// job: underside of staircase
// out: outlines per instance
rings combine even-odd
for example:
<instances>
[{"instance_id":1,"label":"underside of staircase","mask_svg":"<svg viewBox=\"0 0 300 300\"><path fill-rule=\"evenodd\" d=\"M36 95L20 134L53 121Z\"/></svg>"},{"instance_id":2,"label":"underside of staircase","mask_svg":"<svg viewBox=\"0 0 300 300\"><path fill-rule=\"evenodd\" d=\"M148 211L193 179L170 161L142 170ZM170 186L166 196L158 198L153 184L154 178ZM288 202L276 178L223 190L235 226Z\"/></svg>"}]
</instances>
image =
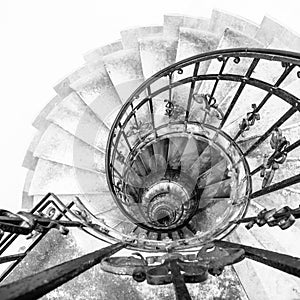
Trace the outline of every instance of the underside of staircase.
<instances>
[{"instance_id":1,"label":"underside of staircase","mask_svg":"<svg viewBox=\"0 0 300 300\"><path fill-rule=\"evenodd\" d=\"M213 10L210 18L196 18L180 15L165 15L163 24L158 26L138 27L121 31L121 40L92 50L85 55L85 64L56 84L54 88L57 94L45 107L33 122L36 132L26 154L23 166L28 169L23 195L23 209L32 209L48 192L54 193L65 205L77 198L87 209L90 218L106 229L101 238L108 243L128 239L137 241L130 249L146 253L164 253L172 249L183 253L191 251L216 238L300 257L300 222L284 231L277 227L255 226L248 231L243 224L237 225L235 221L245 217L256 215L264 209L279 209L285 206L296 208L300 203L299 169L300 121L299 107L300 85L300 37L268 17L264 17L260 25L222 11ZM219 278L211 278L206 282L188 286L193 299L300 299L300 279L254 261L242 261L227 268ZM86 284L80 289L75 289L76 284L67 284L56 293L52 292L44 299L59 299L66 297L77 299L172 299L174 295L169 287L148 287L143 283L139 285L128 279L116 279L98 269L80 276ZM66 243L66 254L72 248L75 254L81 251L80 240L83 236L74 231L72 245ZM112 281L121 287L122 292L113 290ZM51 254L55 257L64 254L60 252Z\"/></svg>"}]
</instances>

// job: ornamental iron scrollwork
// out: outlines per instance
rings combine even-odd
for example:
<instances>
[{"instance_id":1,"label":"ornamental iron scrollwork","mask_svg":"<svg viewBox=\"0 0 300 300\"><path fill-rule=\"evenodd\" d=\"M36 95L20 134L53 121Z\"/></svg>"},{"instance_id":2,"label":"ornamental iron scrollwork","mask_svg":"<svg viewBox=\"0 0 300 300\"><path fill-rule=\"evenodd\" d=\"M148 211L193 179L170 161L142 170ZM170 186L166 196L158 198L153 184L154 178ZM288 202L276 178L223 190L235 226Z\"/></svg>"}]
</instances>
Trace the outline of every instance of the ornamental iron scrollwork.
<instances>
[{"instance_id":1,"label":"ornamental iron scrollwork","mask_svg":"<svg viewBox=\"0 0 300 300\"><path fill-rule=\"evenodd\" d=\"M272 135L270 141L271 148L275 150L274 151L272 155L268 158L267 154L264 155L262 170L261 171L260 176L263 177L262 188L264 188L270 185L274 177L275 173L275 171L279 169L279 165L283 164L286 161L287 157L287 148L290 144L282 134L282 131L278 128L276 128L272 133Z\"/></svg>"},{"instance_id":2,"label":"ornamental iron scrollwork","mask_svg":"<svg viewBox=\"0 0 300 300\"><path fill-rule=\"evenodd\" d=\"M236 222L237 224L242 223L247 223L246 227L249 231L256 223L260 227L267 225L271 227L277 226L284 230L285 230L292 226L295 222L295 220L300 218L300 205L297 209L292 209L288 206L285 206L277 211L275 208L270 210L264 209L257 214L257 216L252 217L248 217L241 219Z\"/></svg>"},{"instance_id":3,"label":"ornamental iron scrollwork","mask_svg":"<svg viewBox=\"0 0 300 300\"><path fill-rule=\"evenodd\" d=\"M257 107L257 105L256 104L252 104L251 106L253 110L252 111L247 113L246 116L247 117L243 119L241 124L239 125L241 133L241 134L244 138L245 134L245 131L248 131L252 125L253 126L255 123L255 122L260 120L260 115L257 111L256 113Z\"/></svg>"},{"instance_id":4,"label":"ornamental iron scrollwork","mask_svg":"<svg viewBox=\"0 0 300 300\"><path fill-rule=\"evenodd\" d=\"M138 135L138 136L142 133L150 131L152 128L152 126L150 122L143 122L140 120L135 124L131 125L129 129L126 134L127 137L135 136Z\"/></svg>"},{"instance_id":5,"label":"ornamental iron scrollwork","mask_svg":"<svg viewBox=\"0 0 300 300\"><path fill-rule=\"evenodd\" d=\"M165 109L165 115L169 117L170 118L174 119L178 119L178 117L185 115L186 111L183 107L167 99L165 99L164 102L166 102Z\"/></svg>"},{"instance_id":6,"label":"ornamental iron scrollwork","mask_svg":"<svg viewBox=\"0 0 300 300\"><path fill-rule=\"evenodd\" d=\"M49 230L49 226L58 230L62 235L67 235L69 231L67 227L80 227L83 225L79 222L67 221L59 221L51 219L49 216L42 216L23 211L21 211L16 214L6 210L2 209L0 211L0 241L3 236L5 232L13 233L23 235L29 235L28 238L33 237L34 232L41 233L47 232ZM53 213L51 210L51 214Z\"/></svg>"},{"instance_id":7,"label":"ornamental iron scrollwork","mask_svg":"<svg viewBox=\"0 0 300 300\"><path fill-rule=\"evenodd\" d=\"M219 276L226 266L234 264L243 260L245 253L243 249L229 248L224 249L213 244L208 244L203 246L201 250L196 254L185 255L178 253L168 253L162 256L149 257L145 258L140 253L135 253L131 256L127 257L112 257L104 258L101 263L101 269L104 271L120 275L128 275L138 282L146 280L149 285L161 285L168 284L173 282L172 267L172 263L178 266L185 282L188 283L197 283L205 281L208 277L208 273L214 276Z\"/></svg>"},{"instance_id":8,"label":"ornamental iron scrollwork","mask_svg":"<svg viewBox=\"0 0 300 300\"><path fill-rule=\"evenodd\" d=\"M221 109L219 109L217 102L217 100L209 94L194 94L193 97L194 101L199 104L204 106L200 108L200 109L204 111L204 112L212 117L216 117L218 120L222 120L224 116L224 115Z\"/></svg>"}]
</instances>

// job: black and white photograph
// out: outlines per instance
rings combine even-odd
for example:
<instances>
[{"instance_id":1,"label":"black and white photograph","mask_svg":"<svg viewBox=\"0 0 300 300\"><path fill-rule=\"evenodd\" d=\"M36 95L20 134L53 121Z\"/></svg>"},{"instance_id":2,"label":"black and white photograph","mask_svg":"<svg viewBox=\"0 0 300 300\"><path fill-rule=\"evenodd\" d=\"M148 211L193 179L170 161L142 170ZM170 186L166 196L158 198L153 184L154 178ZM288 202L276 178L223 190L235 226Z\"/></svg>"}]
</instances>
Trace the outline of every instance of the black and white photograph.
<instances>
[{"instance_id":1,"label":"black and white photograph","mask_svg":"<svg viewBox=\"0 0 300 300\"><path fill-rule=\"evenodd\" d=\"M300 1L177 0L153 1L49 0L0 0L0 59L1 105L0 130L1 136L0 159L1 172L0 197L0 300L6 300L221 300L300 300Z\"/></svg>"}]
</instances>

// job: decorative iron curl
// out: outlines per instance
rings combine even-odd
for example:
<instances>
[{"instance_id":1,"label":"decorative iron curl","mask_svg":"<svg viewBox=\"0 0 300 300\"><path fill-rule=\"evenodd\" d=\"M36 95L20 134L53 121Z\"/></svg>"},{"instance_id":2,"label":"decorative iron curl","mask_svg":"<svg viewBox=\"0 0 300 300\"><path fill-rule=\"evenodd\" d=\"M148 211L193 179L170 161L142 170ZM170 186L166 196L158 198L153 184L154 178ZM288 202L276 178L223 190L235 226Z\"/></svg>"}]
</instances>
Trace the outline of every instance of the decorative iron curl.
<instances>
[{"instance_id":1,"label":"decorative iron curl","mask_svg":"<svg viewBox=\"0 0 300 300\"><path fill-rule=\"evenodd\" d=\"M270 141L271 148L275 150L272 155L268 158L267 154L264 155L263 166L261 171L260 176L263 177L262 188L264 188L270 185L274 177L275 173L275 171L279 169L279 165L284 163L286 161L287 157L287 148L290 144L282 134L282 131L278 128L276 128L273 132Z\"/></svg>"}]
</instances>

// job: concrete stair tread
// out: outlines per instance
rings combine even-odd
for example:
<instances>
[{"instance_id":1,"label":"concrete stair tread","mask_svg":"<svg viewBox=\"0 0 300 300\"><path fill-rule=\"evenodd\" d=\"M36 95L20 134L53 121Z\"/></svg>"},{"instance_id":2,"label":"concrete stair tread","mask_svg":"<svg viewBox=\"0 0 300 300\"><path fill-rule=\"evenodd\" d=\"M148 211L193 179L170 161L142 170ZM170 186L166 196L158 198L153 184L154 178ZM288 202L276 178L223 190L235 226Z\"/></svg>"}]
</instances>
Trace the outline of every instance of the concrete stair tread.
<instances>
[{"instance_id":1,"label":"concrete stair tread","mask_svg":"<svg viewBox=\"0 0 300 300\"><path fill-rule=\"evenodd\" d=\"M261 42L266 44L267 45L271 43L274 39L275 38L279 40L284 46L284 48L282 48L288 50L299 51L300 49L300 38L299 34L295 33L291 30L285 27L276 21L271 18L265 15L260 25L260 27L255 37Z\"/></svg>"},{"instance_id":2,"label":"concrete stair tread","mask_svg":"<svg viewBox=\"0 0 300 300\"><path fill-rule=\"evenodd\" d=\"M215 50L217 49L219 42L219 37L209 31L205 31L191 28L183 27L179 27L179 38L176 57L176 61L179 61L195 55ZM190 85L183 85L177 87L174 91L174 98L179 102L184 102L188 96L190 88ZM182 75L175 73L174 79L177 81L184 78L188 76L193 76L194 70L194 65L184 67ZM198 74L206 74L210 61L206 62L202 62L199 67Z\"/></svg>"},{"instance_id":3,"label":"concrete stair tread","mask_svg":"<svg viewBox=\"0 0 300 300\"><path fill-rule=\"evenodd\" d=\"M228 165L228 163L226 159L222 159L221 161L214 165L208 170L200 175L198 179L200 181L198 184L199 188L200 187L208 185L222 181L225 177L226 179L226 172Z\"/></svg>"},{"instance_id":4,"label":"concrete stair tread","mask_svg":"<svg viewBox=\"0 0 300 300\"><path fill-rule=\"evenodd\" d=\"M49 125L49 121L45 120L48 115L57 104L61 101L61 97L60 97L57 95L51 99L40 112L33 122L33 124L32 124L36 129L40 130L44 130Z\"/></svg>"},{"instance_id":5,"label":"concrete stair tread","mask_svg":"<svg viewBox=\"0 0 300 300\"><path fill-rule=\"evenodd\" d=\"M153 75L160 70L175 62L176 58L176 54L178 42L177 39L169 36L153 36L155 37L141 38L139 41L139 47L144 77L148 78Z\"/></svg>"},{"instance_id":6,"label":"concrete stair tread","mask_svg":"<svg viewBox=\"0 0 300 300\"><path fill-rule=\"evenodd\" d=\"M169 143L168 154L167 162L172 166L175 166L175 164L179 165L180 163L181 158L184 152L186 146L188 142L188 139L186 138L179 137L177 138L173 138L169 139Z\"/></svg>"},{"instance_id":7,"label":"concrete stair tread","mask_svg":"<svg viewBox=\"0 0 300 300\"><path fill-rule=\"evenodd\" d=\"M179 28L180 27L185 27L203 30L208 30L210 20L207 18L198 18L190 16L183 15L177 14L167 14L169 15L164 15L164 34L167 36L178 38Z\"/></svg>"},{"instance_id":8,"label":"concrete stair tread","mask_svg":"<svg viewBox=\"0 0 300 300\"><path fill-rule=\"evenodd\" d=\"M125 102L130 95L144 80L141 61L139 52L135 49L124 49L126 50L121 50L103 57L104 64L113 83L122 101Z\"/></svg>"},{"instance_id":9,"label":"concrete stair tread","mask_svg":"<svg viewBox=\"0 0 300 300\"><path fill-rule=\"evenodd\" d=\"M154 35L158 35L163 33L163 26L146 26L142 27L136 27L121 31L120 33L122 38L122 42L124 49L136 48L137 50L138 46L138 40L145 37Z\"/></svg>"},{"instance_id":10,"label":"concrete stair tread","mask_svg":"<svg viewBox=\"0 0 300 300\"><path fill-rule=\"evenodd\" d=\"M123 49L123 46L121 40L119 40L109 44L99 47L88 52L84 55L84 58L86 62L91 63L96 62L102 59L102 57L109 54Z\"/></svg>"},{"instance_id":11,"label":"concrete stair tread","mask_svg":"<svg viewBox=\"0 0 300 300\"><path fill-rule=\"evenodd\" d=\"M186 58L199 54L215 50L217 48L219 41L219 37L212 33L208 31L185 27L179 27L179 36L177 53L176 58L176 62Z\"/></svg>"},{"instance_id":12,"label":"concrete stair tread","mask_svg":"<svg viewBox=\"0 0 300 300\"><path fill-rule=\"evenodd\" d=\"M257 296L261 291L256 288L254 294L254 287L249 281L249 279L245 278L248 274L243 272L239 272L238 266L243 264L247 264L250 272L251 268L255 273L251 276L251 280L259 282L264 293L268 297L263 299L296 299L300 296L300 292L297 286L299 287L299 279L275 269L269 267L260 263L248 260L247 262L243 261L234 266L237 272L246 292L251 299L257 299ZM263 248L263 245L249 232L243 226L239 226L234 233L229 237L231 241L235 242L239 242L246 245L259 248Z\"/></svg>"},{"instance_id":13,"label":"concrete stair tread","mask_svg":"<svg viewBox=\"0 0 300 300\"><path fill-rule=\"evenodd\" d=\"M40 141L42 136L44 133L45 129L41 130L39 130L35 132L33 139L32 139L28 148L22 164L23 167L29 169L34 170L37 162L37 158L34 157L33 154L36 148Z\"/></svg>"},{"instance_id":14,"label":"concrete stair tread","mask_svg":"<svg viewBox=\"0 0 300 300\"><path fill-rule=\"evenodd\" d=\"M98 119L94 113L86 104L77 94L73 92L56 105L48 115L46 119L58 125L70 133L94 147L100 149L104 150L106 146L106 141L108 134L108 129L104 123Z\"/></svg>"},{"instance_id":15,"label":"concrete stair tread","mask_svg":"<svg viewBox=\"0 0 300 300\"><path fill-rule=\"evenodd\" d=\"M116 114L119 110L122 104L121 100L103 64L101 63L98 68L97 68L86 76L79 79L71 84L71 88L75 91L92 110L97 116L101 120L110 127L113 120Z\"/></svg>"},{"instance_id":16,"label":"concrete stair tread","mask_svg":"<svg viewBox=\"0 0 300 300\"><path fill-rule=\"evenodd\" d=\"M35 149L33 155L34 157L41 158L55 162L91 171L105 173L105 154L96 149L64 130L60 127L52 123L47 129L42 136L39 143Z\"/></svg>"},{"instance_id":17,"label":"concrete stair tread","mask_svg":"<svg viewBox=\"0 0 300 300\"><path fill-rule=\"evenodd\" d=\"M230 197L232 180L230 179L226 179L222 181L208 185L206 185L202 194L201 197L206 198L226 198Z\"/></svg>"},{"instance_id":18,"label":"concrete stair tread","mask_svg":"<svg viewBox=\"0 0 300 300\"><path fill-rule=\"evenodd\" d=\"M91 72L90 71L88 66L89 65L85 64L84 65L72 72L66 77L59 81L54 87L54 89L58 95L62 98L66 97L67 96L71 93L72 93L72 89L70 88L70 84L77 80L83 76L84 76Z\"/></svg>"},{"instance_id":19,"label":"concrete stair tread","mask_svg":"<svg viewBox=\"0 0 300 300\"><path fill-rule=\"evenodd\" d=\"M105 178L105 175L85 170L79 169L69 166L53 162L47 160L39 159L30 184L29 195L44 195L50 192L57 194L93 194L109 190L108 189Z\"/></svg>"},{"instance_id":20,"label":"concrete stair tread","mask_svg":"<svg viewBox=\"0 0 300 300\"><path fill-rule=\"evenodd\" d=\"M215 33L220 36L222 35L223 31L226 27L230 27L237 30L242 32L247 35L251 37L255 36L260 26L256 24L251 21L245 19L241 17L225 12L220 10L214 9L212 12L211 18L210 19L209 30Z\"/></svg>"}]
</instances>

